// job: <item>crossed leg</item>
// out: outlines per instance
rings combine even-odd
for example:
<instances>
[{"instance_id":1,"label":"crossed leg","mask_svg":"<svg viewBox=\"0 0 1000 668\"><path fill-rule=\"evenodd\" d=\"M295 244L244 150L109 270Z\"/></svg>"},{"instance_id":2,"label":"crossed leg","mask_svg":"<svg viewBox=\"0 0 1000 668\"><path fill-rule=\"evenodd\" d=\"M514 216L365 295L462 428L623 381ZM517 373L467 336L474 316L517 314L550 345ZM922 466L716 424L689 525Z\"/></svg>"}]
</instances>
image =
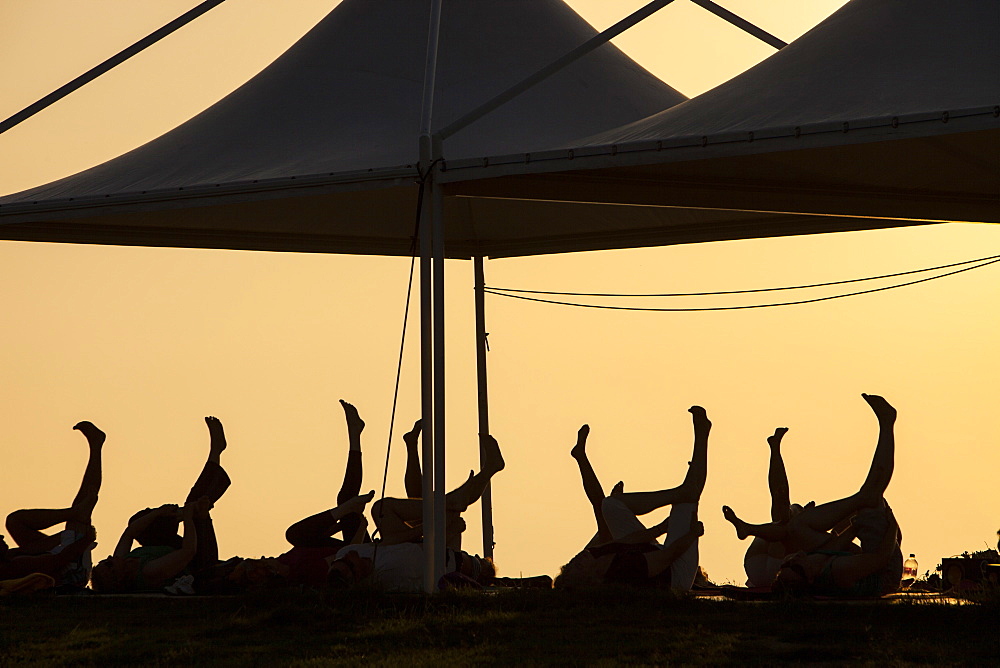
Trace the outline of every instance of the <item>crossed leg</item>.
<instances>
[{"instance_id":1,"label":"crossed leg","mask_svg":"<svg viewBox=\"0 0 1000 668\"><path fill-rule=\"evenodd\" d=\"M883 398L876 395L861 394L875 414L879 424L879 435L869 472L859 491L849 497L819 505L809 505L785 524L772 523L756 525L743 521L727 506L723 507L724 516L734 525L741 540L749 535L761 537L768 541L785 541L787 548L794 550L812 550L831 539L830 530L863 508L880 506L893 472L895 443L893 429L897 411Z\"/></svg>"},{"instance_id":2,"label":"crossed leg","mask_svg":"<svg viewBox=\"0 0 1000 668\"><path fill-rule=\"evenodd\" d=\"M384 543L391 544L417 540L422 536L423 498L409 498L405 499L386 497L372 505L372 515ZM470 477L459 487L446 494L446 512L448 523L454 527L460 520L460 514L481 497L493 476L504 468L505 464L497 441L491 435L480 435L483 466L479 473L470 473ZM454 537L457 532L449 528L449 536ZM449 547L455 547L453 542Z\"/></svg>"},{"instance_id":3,"label":"crossed leg","mask_svg":"<svg viewBox=\"0 0 1000 668\"><path fill-rule=\"evenodd\" d=\"M89 421L83 421L72 427L84 435L88 442L89 456L80 487L70 507L58 509L22 509L13 512L6 517L7 532L24 551L37 554L50 551L60 544L61 536L46 534L43 530L64 522L67 529L81 536L88 532L92 523L91 518L93 510L96 505L102 481L102 449L107 435Z\"/></svg>"},{"instance_id":4,"label":"crossed leg","mask_svg":"<svg viewBox=\"0 0 1000 668\"><path fill-rule=\"evenodd\" d=\"M204 503L209 510L193 514L193 522L197 537L197 551L191 562L191 568L195 571L215 565L218 561L218 545L213 523L209 511L219 500L231 484L231 480L221 464L221 454L228 446L221 421L213 416L207 416L205 420L210 436L210 448L209 455L201 472L186 498L185 504ZM200 500L208 498L207 502Z\"/></svg>"},{"instance_id":5,"label":"crossed leg","mask_svg":"<svg viewBox=\"0 0 1000 668\"><path fill-rule=\"evenodd\" d=\"M620 499L634 515L643 515L665 506L681 503L698 503L707 479L707 462L708 440L711 424L703 407L693 406L688 410L692 415L694 437L693 454L683 482L678 487L650 492L612 492L612 496Z\"/></svg>"},{"instance_id":6,"label":"crossed leg","mask_svg":"<svg viewBox=\"0 0 1000 668\"><path fill-rule=\"evenodd\" d=\"M363 478L361 435L365 425L356 408L350 403L340 400L346 419L349 441L348 459L341 488L337 496L337 506L306 518L290 526L286 531L286 538L291 545L301 547L339 547L348 543L361 542L364 538L363 531L366 525L361 514L364 507L363 503L355 512L342 512L336 510L359 496ZM343 541L333 537L338 533L342 533Z\"/></svg>"},{"instance_id":7,"label":"crossed leg","mask_svg":"<svg viewBox=\"0 0 1000 668\"><path fill-rule=\"evenodd\" d=\"M782 439L788 429L780 426L767 438L770 454L767 480L771 501L771 519L773 523L785 523L790 517L790 493L787 475L780 449ZM772 582L787 551L784 543L777 541L769 542L762 537L756 536L748 547L744 559L744 566L748 579L748 586L767 586Z\"/></svg>"},{"instance_id":8,"label":"crossed leg","mask_svg":"<svg viewBox=\"0 0 1000 668\"><path fill-rule=\"evenodd\" d=\"M690 591L697 573L699 559L698 540L705 530L697 518L698 503L707 479L707 450L711 424L704 409L698 405L688 409L692 416L694 435L693 455L683 482L678 487L652 492L623 493L621 481L615 485L610 496L603 500L601 507L608 531L616 542L647 528L635 517L667 505L672 507L666 524L666 536L660 549L645 554L648 574L652 577L669 570L671 588Z\"/></svg>"}]
</instances>

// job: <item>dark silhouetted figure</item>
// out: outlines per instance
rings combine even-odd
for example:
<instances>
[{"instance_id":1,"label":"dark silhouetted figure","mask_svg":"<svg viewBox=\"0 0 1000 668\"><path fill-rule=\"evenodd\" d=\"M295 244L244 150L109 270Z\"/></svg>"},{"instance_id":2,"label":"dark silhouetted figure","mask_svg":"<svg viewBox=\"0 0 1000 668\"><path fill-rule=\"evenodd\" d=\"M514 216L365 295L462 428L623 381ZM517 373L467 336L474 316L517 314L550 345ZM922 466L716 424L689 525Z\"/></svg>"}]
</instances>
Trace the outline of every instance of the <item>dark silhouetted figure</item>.
<instances>
[{"instance_id":1,"label":"dark silhouetted figure","mask_svg":"<svg viewBox=\"0 0 1000 668\"><path fill-rule=\"evenodd\" d=\"M804 509L802 505L790 503L790 488L781 452L781 442L788 429L780 426L766 439L770 450L768 474L767 479L771 501L770 512L772 524L784 524ZM769 541L762 537L755 536L744 557L744 565L747 576L747 587L767 587L772 584L785 557L795 551L788 549L782 541Z\"/></svg>"},{"instance_id":2,"label":"dark silhouetted figure","mask_svg":"<svg viewBox=\"0 0 1000 668\"><path fill-rule=\"evenodd\" d=\"M312 515L293 524L286 530L285 537L293 548L277 557L263 557L259 559L232 559L196 576L195 587L198 592L235 592L285 586L325 587L333 572L340 576L341 583L366 577L369 573L356 557L335 564L337 550L351 543L369 541L363 510L374 496L374 490L365 495L359 495L363 479L361 437L365 424L354 405L340 399L345 415L348 433L349 447L344 477L337 499L337 506Z\"/></svg>"},{"instance_id":3,"label":"dark silhouetted figure","mask_svg":"<svg viewBox=\"0 0 1000 668\"><path fill-rule=\"evenodd\" d=\"M597 525L597 532L587 547L563 567L555 582L557 588L587 587L605 584L624 584L643 587L666 587L690 591L698 572L698 539L705 532L702 523L697 520L697 508L707 477L707 451L711 423L703 407L693 406L688 410L692 415L694 435L693 453L684 480L679 487L649 492L623 492L623 482L616 483L609 496L604 496L603 489L586 455L586 444L590 428L585 424L578 432L577 443L571 451L579 466L585 492L592 505ZM637 516L670 505L669 518L647 529ZM665 535L661 545L656 539Z\"/></svg>"},{"instance_id":4,"label":"dark silhouetted figure","mask_svg":"<svg viewBox=\"0 0 1000 668\"><path fill-rule=\"evenodd\" d=\"M418 446L422 423L418 420L411 431L404 435L408 455L404 481L408 499L386 497L373 504L372 513L381 541L376 545L354 545L342 550L337 556L344 558L354 553L370 566L379 587L397 591L418 591L422 590L423 541L423 490ZM478 473L471 471L468 479L461 485L445 495L446 543L446 562L444 566L448 586L473 587L489 584L496 577L496 567L491 559L462 551L462 536L467 526L461 515L483 495L493 476L506 467L498 442L492 435L479 435L483 466Z\"/></svg>"},{"instance_id":5,"label":"dark silhouetted figure","mask_svg":"<svg viewBox=\"0 0 1000 668\"><path fill-rule=\"evenodd\" d=\"M210 435L210 452L202 471L190 491L182 508L172 503L141 511L132 516L112 555L95 566L92 575L92 584L95 590L104 593L116 593L142 591L158 591L174 582L181 575L195 573L218 563L218 546L210 512L232 482L221 464L221 453L228 447L221 421L210 415L205 419ZM183 522L183 538L176 532ZM133 542L138 542L140 547L133 549Z\"/></svg>"},{"instance_id":6,"label":"dark silhouetted figure","mask_svg":"<svg viewBox=\"0 0 1000 668\"><path fill-rule=\"evenodd\" d=\"M741 541L748 536L759 537L769 542L781 542L791 554L782 561L775 582L775 589L789 593L831 596L878 596L898 590L902 570L899 526L883 496L893 474L895 444L893 430L897 411L881 396L862 394L879 421L879 437L868 475L858 492L846 498L820 505L810 504L786 521L755 525L744 522L726 505L722 514L733 524ZM854 542L855 537L861 541L860 548Z\"/></svg>"},{"instance_id":7,"label":"dark silhouetted figure","mask_svg":"<svg viewBox=\"0 0 1000 668\"><path fill-rule=\"evenodd\" d=\"M102 450L106 437L105 433L87 420L73 426L87 438L89 449L89 457L80 487L70 507L58 509L23 509L12 512L6 519L7 532L18 547L10 548L0 535L0 580L19 578L32 573L43 573L54 578L57 585L85 586L90 576L90 553L96 535L92 526L92 512L97 502L102 480ZM43 530L65 522L65 530L54 534L46 534Z\"/></svg>"}]
</instances>

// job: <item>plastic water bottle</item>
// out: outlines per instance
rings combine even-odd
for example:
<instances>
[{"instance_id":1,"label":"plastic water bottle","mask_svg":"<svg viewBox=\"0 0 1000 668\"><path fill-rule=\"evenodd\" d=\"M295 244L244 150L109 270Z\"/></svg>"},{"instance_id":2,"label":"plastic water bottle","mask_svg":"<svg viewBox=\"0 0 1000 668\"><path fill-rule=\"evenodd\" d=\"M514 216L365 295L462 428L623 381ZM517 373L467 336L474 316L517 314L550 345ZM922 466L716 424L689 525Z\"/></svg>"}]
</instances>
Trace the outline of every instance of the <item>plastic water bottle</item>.
<instances>
[{"instance_id":1,"label":"plastic water bottle","mask_svg":"<svg viewBox=\"0 0 1000 668\"><path fill-rule=\"evenodd\" d=\"M917 578L918 568L918 563L915 558L914 554L910 554L908 558L904 561L902 579L907 585L912 583Z\"/></svg>"}]
</instances>

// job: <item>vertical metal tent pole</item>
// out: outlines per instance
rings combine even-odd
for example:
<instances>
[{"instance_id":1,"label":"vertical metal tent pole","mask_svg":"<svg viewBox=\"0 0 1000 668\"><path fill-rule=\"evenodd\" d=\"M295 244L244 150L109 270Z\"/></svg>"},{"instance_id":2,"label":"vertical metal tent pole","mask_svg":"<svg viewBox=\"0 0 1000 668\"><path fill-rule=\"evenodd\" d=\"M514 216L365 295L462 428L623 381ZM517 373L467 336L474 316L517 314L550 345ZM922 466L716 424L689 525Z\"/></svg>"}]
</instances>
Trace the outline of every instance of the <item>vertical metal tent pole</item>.
<instances>
[{"instance_id":1,"label":"vertical metal tent pole","mask_svg":"<svg viewBox=\"0 0 1000 668\"><path fill-rule=\"evenodd\" d=\"M421 280L421 395L423 430L422 449L423 463L422 480L424 547L425 558L423 583L425 592L432 594L439 579L438 571L443 570L444 562L436 563L437 543L441 543L443 554L444 532L439 536L435 533L436 499L434 484L436 436L439 432L435 421L436 387L434 356L435 350L435 311L442 304L435 304L433 278L434 218L442 214L440 204L435 202L434 166L441 153L432 135L432 120L442 0L432 0L428 25L428 38L426 55L419 149L420 166L425 172L425 188L420 228Z\"/></svg>"},{"instance_id":2,"label":"vertical metal tent pole","mask_svg":"<svg viewBox=\"0 0 1000 668\"><path fill-rule=\"evenodd\" d=\"M422 483L424 542L424 588L427 593L433 592L435 587L433 553L430 549L433 538L434 497L432 493L433 487L433 425L433 346L432 253L431 235L432 198L425 192L421 214L420 242L421 356L421 407L423 428L422 445Z\"/></svg>"},{"instance_id":3,"label":"vertical metal tent pole","mask_svg":"<svg viewBox=\"0 0 1000 668\"><path fill-rule=\"evenodd\" d=\"M473 258L474 263L476 335L476 350L478 390L479 434L490 434L489 421L488 385L486 351L487 353L487 335L485 323L485 299L484 259L481 255ZM483 556L493 559L494 535L492 513L491 485L488 485L481 498L482 510ZM482 449L480 455L480 469L483 463Z\"/></svg>"},{"instance_id":4,"label":"vertical metal tent pole","mask_svg":"<svg viewBox=\"0 0 1000 668\"><path fill-rule=\"evenodd\" d=\"M432 242L433 254L433 312L434 412L434 479L433 526L434 570L435 584L444 574L446 561L445 438L445 386L445 277L444 204L443 189L439 183L432 182L433 230Z\"/></svg>"}]
</instances>

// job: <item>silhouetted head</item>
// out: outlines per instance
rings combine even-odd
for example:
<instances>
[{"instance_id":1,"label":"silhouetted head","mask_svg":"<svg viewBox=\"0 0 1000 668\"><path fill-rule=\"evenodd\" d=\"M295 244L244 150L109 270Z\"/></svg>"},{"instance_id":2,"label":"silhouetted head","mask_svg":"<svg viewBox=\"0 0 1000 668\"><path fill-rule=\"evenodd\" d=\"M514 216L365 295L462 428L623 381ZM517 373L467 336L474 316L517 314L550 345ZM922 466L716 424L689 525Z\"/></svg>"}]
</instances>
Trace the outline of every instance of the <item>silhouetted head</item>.
<instances>
[{"instance_id":1,"label":"silhouetted head","mask_svg":"<svg viewBox=\"0 0 1000 668\"><path fill-rule=\"evenodd\" d=\"M148 527L134 535L134 539L142 546L168 546L177 549L181 549L182 539L178 534L179 516L162 515L155 518ZM155 510L151 508L147 508L134 514L129 520L129 524Z\"/></svg>"},{"instance_id":2,"label":"silhouetted head","mask_svg":"<svg viewBox=\"0 0 1000 668\"><path fill-rule=\"evenodd\" d=\"M806 552L797 552L786 557L780 566L771 589L777 593L793 597L802 597L808 595L813 581L810 571L805 564Z\"/></svg>"},{"instance_id":3,"label":"silhouetted head","mask_svg":"<svg viewBox=\"0 0 1000 668\"><path fill-rule=\"evenodd\" d=\"M135 558L110 556L94 566L91 575L91 584L94 590L100 593L127 593L135 590L138 579L140 564L139 560Z\"/></svg>"},{"instance_id":4,"label":"silhouetted head","mask_svg":"<svg viewBox=\"0 0 1000 668\"><path fill-rule=\"evenodd\" d=\"M599 573L598 560L585 550L578 554L560 569L560 574L555 578L554 588L570 589L577 588L592 587L600 585L603 580L603 573Z\"/></svg>"},{"instance_id":5,"label":"silhouetted head","mask_svg":"<svg viewBox=\"0 0 1000 668\"><path fill-rule=\"evenodd\" d=\"M342 557L330 562L327 577L327 587L333 589L345 589L370 577L374 570L374 564L371 558L361 557L355 550L350 550Z\"/></svg>"},{"instance_id":6,"label":"silhouetted head","mask_svg":"<svg viewBox=\"0 0 1000 668\"><path fill-rule=\"evenodd\" d=\"M479 584L484 585L490 585L496 577L497 571L496 566L492 559L471 554L461 550L455 551L456 571L470 578Z\"/></svg>"},{"instance_id":7,"label":"silhouetted head","mask_svg":"<svg viewBox=\"0 0 1000 668\"><path fill-rule=\"evenodd\" d=\"M243 559L236 565L226 579L237 586L247 589L258 589L284 583L290 572L289 566L280 562L276 559L263 557L259 559Z\"/></svg>"}]
</instances>

